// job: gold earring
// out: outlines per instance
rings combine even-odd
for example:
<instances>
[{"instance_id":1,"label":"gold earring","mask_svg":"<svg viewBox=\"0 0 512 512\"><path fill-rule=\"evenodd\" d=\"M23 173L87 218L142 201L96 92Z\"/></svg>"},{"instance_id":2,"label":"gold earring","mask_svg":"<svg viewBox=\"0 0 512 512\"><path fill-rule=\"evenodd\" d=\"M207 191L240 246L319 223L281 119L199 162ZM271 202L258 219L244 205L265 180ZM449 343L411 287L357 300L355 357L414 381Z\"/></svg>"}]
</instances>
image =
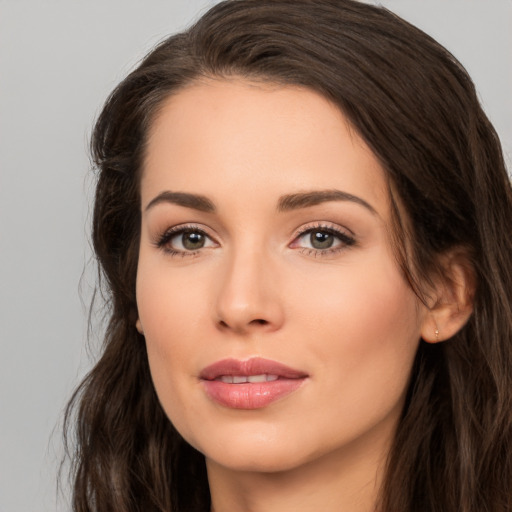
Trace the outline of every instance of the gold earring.
<instances>
[{"instance_id":1,"label":"gold earring","mask_svg":"<svg viewBox=\"0 0 512 512\"><path fill-rule=\"evenodd\" d=\"M437 328L435 331L435 341L438 342L439 340L439 331Z\"/></svg>"}]
</instances>

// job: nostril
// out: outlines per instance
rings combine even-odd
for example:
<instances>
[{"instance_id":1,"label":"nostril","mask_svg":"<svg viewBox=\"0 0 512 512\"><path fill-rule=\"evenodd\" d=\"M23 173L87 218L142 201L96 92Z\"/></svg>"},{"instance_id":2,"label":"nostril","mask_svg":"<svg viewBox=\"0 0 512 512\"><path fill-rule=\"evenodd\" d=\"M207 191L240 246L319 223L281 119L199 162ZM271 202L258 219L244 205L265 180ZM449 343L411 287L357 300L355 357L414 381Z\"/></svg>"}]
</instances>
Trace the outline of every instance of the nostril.
<instances>
[{"instance_id":1,"label":"nostril","mask_svg":"<svg viewBox=\"0 0 512 512\"><path fill-rule=\"evenodd\" d=\"M219 328L223 329L233 329L237 330L241 329L243 330L247 328L258 326L266 326L271 324L271 322L267 320L263 319L256 319L252 320L247 323L243 323L239 324L236 322L231 323L222 319L218 319L218 323L217 324Z\"/></svg>"}]
</instances>

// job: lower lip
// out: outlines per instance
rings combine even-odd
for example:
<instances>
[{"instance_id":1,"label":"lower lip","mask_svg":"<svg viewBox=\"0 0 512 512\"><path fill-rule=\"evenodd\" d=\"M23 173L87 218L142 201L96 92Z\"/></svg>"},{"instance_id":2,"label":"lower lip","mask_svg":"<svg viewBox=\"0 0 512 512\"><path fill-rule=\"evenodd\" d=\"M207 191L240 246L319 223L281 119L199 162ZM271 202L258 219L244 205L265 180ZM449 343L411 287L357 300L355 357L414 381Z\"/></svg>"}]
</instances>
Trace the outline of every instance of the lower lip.
<instances>
[{"instance_id":1,"label":"lower lip","mask_svg":"<svg viewBox=\"0 0 512 512\"><path fill-rule=\"evenodd\" d=\"M202 380L207 395L214 401L226 407L234 409L256 409L263 408L288 395L299 388L307 378L288 379L284 378L273 381L257 383L252 383L230 384L215 380Z\"/></svg>"}]
</instances>

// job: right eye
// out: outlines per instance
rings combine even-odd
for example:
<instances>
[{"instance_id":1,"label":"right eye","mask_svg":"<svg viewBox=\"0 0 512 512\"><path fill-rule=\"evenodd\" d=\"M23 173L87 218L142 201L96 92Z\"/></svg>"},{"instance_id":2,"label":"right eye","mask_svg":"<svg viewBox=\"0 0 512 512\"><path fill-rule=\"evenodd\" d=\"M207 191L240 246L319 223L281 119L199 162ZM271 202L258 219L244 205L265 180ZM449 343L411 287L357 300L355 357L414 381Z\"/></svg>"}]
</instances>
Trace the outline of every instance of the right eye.
<instances>
[{"instance_id":1,"label":"right eye","mask_svg":"<svg viewBox=\"0 0 512 512\"><path fill-rule=\"evenodd\" d=\"M183 256L194 254L201 249L216 246L218 245L201 229L193 227L178 227L166 231L158 241L157 246L172 255L177 255L179 254Z\"/></svg>"}]
</instances>

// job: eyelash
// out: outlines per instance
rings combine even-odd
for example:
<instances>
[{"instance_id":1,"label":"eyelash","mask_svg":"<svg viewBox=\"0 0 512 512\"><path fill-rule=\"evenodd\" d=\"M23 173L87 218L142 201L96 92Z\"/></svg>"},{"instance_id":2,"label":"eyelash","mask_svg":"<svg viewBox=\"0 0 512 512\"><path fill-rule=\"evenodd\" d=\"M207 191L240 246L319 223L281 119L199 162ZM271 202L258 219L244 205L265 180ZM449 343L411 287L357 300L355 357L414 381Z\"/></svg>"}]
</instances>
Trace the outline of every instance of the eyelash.
<instances>
[{"instance_id":1,"label":"eyelash","mask_svg":"<svg viewBox=\"0 0 512 512\"><path fill-rule=\"evenodd\" d=\"M332 226L326 225L319 223L318 225L305 227L295 234L294 238L290 246L303 237L309 234L316 232L326 233L335 237L340 243L334 247L323 249L319 249L304 247L297 247L300 252L309 256L326 256L336 254L356 244L356 239L352 236ZM191 225L181 225L172 227L166 230L163 234L159 236L155 242L155 246L163 251L171 257L192 257L198 255L203 247L196 250L178 250L173 248L169 245L171 240L177 236L188 232L199 234L216 243L218 243L199 226L190 224Z\"/></svg>"}]
</instances>

